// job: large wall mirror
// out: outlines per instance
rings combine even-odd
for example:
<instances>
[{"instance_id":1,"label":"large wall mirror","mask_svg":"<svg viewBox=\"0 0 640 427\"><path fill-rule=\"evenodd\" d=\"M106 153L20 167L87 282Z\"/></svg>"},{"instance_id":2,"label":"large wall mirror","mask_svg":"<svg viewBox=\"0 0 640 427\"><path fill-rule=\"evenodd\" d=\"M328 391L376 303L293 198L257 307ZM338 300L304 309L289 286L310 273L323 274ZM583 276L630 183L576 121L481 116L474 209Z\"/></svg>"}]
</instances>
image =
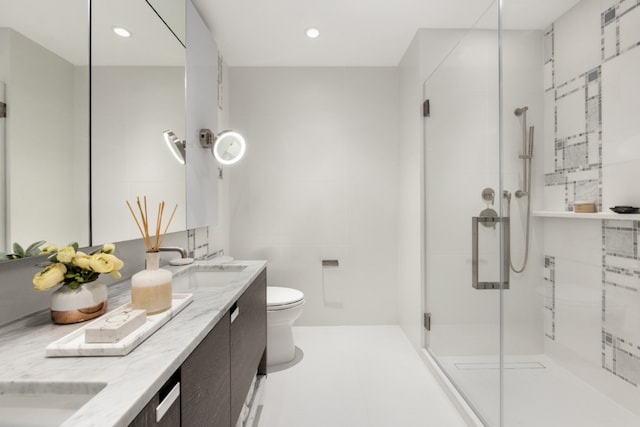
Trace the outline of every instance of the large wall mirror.
<instances>
[{"instance_id":1,"label":"large wall mirror","mask_svg":"<svg viewBox=\"0 0 640 427\"><path fill-rule=\"evenodd\" d=\"M164 145L162 132L169 128L182 139L185 133L185 0L0 0L0 101L7 104L7 117L0 117L0 209L3 213L0 223L0 251L11 252L14 241L25 247L40 239L62 245L75 240L82 246L138 238L139 234L125 204L139 195L146 195L153 204L163 200L170 206L180 205L169 231L186 230L184 165L178 164ZM91 7L91 89L89 82L89 11ZM113 32L115 26L126 28L132 35L124 39Z\"/></svg>"},{"instance_id":2,"label":"large wall mirror","mask_svg":"<svg viewBox=\"0 0 640 427\"><path fill-rule=\"evenodd\" d=\"M185 57L184 36L185 8L184 1L148 0L92 0L91 113L91 148L92 180L91 196L92 244L140 238L137 227L126 205L126 201L134 202L138 196L147 196L153 224L158 203L163 200L171 210L177 204L178 208L168 232L186 230L185 166L177 161L167 148L163 135L164 131L170 129L180 139L185 139ZM122 28L130 34L127 38L115 33L115 28ZM173 29L167 26L173 22Z\"/></svg>"},{"instance_id":3,"label":"large wall mirror","mask_svg":"<svg viewBox=\"0 0 640 427\"><path fill-rule=\"evenodd\" d=\"M89 86L88 82L89 44L88 0L51 1L47 0L0 0L0 93L7 107L7 116L0 119L0 207L3 216L0 225L0 251L12 252L11 246L16 242L25 247L35 241L44 240L63 245L74 239L82 245L89 245Z\"/></svg>"}]
</instances>

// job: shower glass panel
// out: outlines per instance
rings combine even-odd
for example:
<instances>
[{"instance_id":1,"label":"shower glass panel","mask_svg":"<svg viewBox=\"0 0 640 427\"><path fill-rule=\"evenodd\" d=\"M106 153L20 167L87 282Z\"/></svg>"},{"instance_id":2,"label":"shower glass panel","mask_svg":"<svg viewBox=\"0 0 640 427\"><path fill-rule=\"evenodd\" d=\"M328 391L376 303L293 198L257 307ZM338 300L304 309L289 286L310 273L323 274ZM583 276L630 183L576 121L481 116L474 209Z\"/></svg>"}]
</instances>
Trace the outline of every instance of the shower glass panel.
<instances>
[{"instance_id":1,"label":"shower glass panel","mask_svg":"<svg viewBox=\"0 0 640 427\"><path fill-rule=\"evenodd\" d=\"M638 120L640 53L640 8L637 1L611 0L534 1L502 0L502 88L503 180L505 189L511 191L511 244L513 267L519 268L525 260L527 205L530 201L532 213L529 230L528 261L523 273L512 273L511 290L505 291L503 311L504 360L503 393L504 426L529 427L547 425L604 427L640 425L640 290L637 218L610 213L609 207L640 202L633 185L640 160L637 148L640 135ZM518 198L516 192L526 187L522 164L531 144L531 194ZM578 213L578 202L597 207L598 214ZM516 115L526 106L527 127L523 129L524 114Z\"/></svg>"},{"instance_id":2,"label":"shower glass panel","mask_svg":"<svg viewBox=\"0 0 640 427\"><path fill-rule=\"evenodd\" d=\"M491 5L470 31L423 32L421 42L442 48L450 38L451 48L442 60L420 58L424 64L435 61L422 88L431 113L424 120L425 312L430 313L430 327L424 334L424 346L485 425L495 427L579 426L583 427L640 426L640 251L639 247L640 201L635 184L639 178L640 95L640 2L623 0L501 0ZM608 208L623 204L631 215L612 213ZM580 213L579 206L595 206L597 213Z\"/></svg>"},{"instance_id":3,"label":"shower glass panel","mask_svg":"<svg viewBox=\"0 0 640 427\"><path fill-rule=\"evenodd\" d=\"M477 414L488 425L501 426L501 299L509 292L508 259L505 255L509 224L504 215L505 200L503 196L500 133L499 35L497 22L499 3L490 3L471 30L438 33L448 40L452 49L430 74L423 85L424 99L428 99L430 114L424 120L425 170L425 251L426 312L431 314L430 330L425 333L426 348ZM429 45L431 32L425 32L420 39Z\"/></svg>"}]
</instances>

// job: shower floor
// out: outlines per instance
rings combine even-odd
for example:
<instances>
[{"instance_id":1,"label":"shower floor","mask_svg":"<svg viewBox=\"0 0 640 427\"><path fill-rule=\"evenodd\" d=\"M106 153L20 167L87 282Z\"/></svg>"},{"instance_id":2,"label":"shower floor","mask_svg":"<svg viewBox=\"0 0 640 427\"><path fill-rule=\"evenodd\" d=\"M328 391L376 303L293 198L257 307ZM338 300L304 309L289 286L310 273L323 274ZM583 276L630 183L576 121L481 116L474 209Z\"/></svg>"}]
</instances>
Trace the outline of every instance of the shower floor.
<instances>
[{"instance_id":1,"label":"shower floor","mask_svg":"<svg viewBox=\"0 0 640 427\"><path fill-rule=\"evenodd\" d=\"M537 427L542 426L557 427L621 427L640 426L640 417L614 401L574 375L544 355L508 356L505 360L504 396L505 402L505 427ZM482 414L483 418L493 426L499 426L499 372L495 357L478 357L438 357L442 366L466 396Z\"/></svg>"}]
</instances>

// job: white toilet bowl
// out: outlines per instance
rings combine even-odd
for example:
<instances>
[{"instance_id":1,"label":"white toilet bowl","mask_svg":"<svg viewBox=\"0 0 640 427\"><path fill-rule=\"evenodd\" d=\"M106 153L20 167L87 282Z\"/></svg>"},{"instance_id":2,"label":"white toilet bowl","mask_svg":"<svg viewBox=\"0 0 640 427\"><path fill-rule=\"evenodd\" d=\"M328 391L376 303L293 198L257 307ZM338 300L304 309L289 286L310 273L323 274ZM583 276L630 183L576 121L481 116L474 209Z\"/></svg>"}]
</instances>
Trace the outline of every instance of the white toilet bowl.
<instances>
[{"instance_id":1,"label":"white toilet bowl","mask_svg":"<svg viewBox=\"0 0 640 427\"><path fill-rule=\"evenodd\" d=\"M267 286L267 366L276 365L286 363L292 361L295 356L295 348L292 329L293 322L300 316L305 302L304 295L301 291L289 288Z\"/></svg>"}]
</instances>

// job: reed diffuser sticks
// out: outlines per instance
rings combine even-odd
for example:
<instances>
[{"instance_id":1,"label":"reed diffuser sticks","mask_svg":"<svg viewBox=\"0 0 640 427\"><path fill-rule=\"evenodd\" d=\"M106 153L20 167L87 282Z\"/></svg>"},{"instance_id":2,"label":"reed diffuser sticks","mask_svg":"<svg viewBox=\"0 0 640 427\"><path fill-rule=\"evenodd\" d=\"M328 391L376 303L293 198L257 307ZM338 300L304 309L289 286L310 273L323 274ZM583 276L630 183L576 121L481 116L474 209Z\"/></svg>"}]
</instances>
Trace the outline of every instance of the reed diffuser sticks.
<instances>
[{"instance_id":1,"label":"reed diffuser sticks","mask_svg":"<svg viewBox=\"0 0 640 427\"><path fill-rule=\"evenodd\" d=\"M163 201L158 204L158 211L156 219L155 232L153 239L149 231L149 218L147 206L147 199L144 195L142 204L139 196L136 199L136 203L138 208L140 219L136 214L129 201L125 201L144 240L148 252L157 252L176 212L178 205L176 204L163 232L161 233L162 222L165 206L165 202Z\"/></svg>"}]
</instances>

